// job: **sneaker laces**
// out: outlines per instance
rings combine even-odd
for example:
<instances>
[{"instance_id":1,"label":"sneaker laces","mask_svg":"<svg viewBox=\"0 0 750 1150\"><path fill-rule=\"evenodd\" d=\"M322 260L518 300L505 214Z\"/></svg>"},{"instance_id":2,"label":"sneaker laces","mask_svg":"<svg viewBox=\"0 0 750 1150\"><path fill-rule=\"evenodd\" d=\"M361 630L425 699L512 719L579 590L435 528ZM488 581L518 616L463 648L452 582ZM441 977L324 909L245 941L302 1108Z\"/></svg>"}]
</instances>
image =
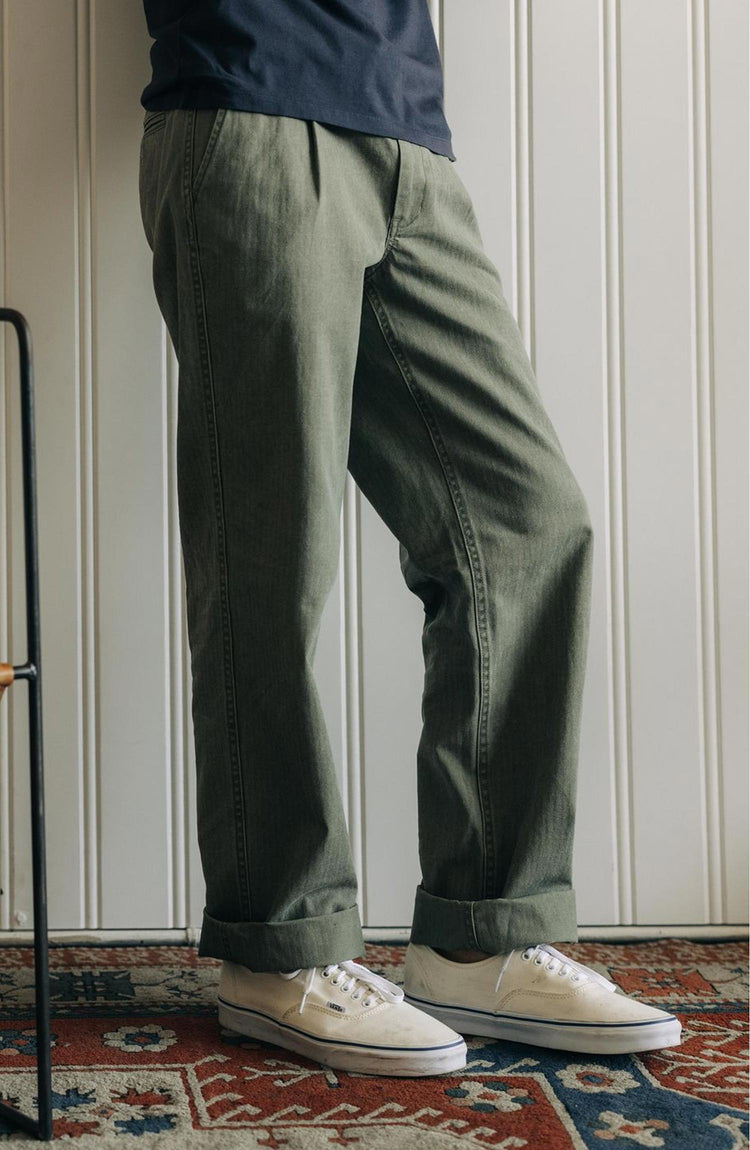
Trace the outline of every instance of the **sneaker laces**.
<instances>
[{"instance_id":1,"label":"sneaker laces","mask_svg":"<svg viewBox=\"0 0 750 1150\"><path fill-rule=\"evenodd\" d=\"M574 981L585 980L596 981L609 991L613 992L617 989L617 985L595 970L571 959L549 944L542 943L532 946L528 946L521 952L524 958L537 959L542 953L550 956L546 963L538 962L547 969L558 973L562 976L571 975ZM500 971L495 987L496 994L506 968L514 951L510 951Z\"/></svg>"},{"instance_id":2,"label":"sneaker laces","mask_svg":"<svg viewBox=\"0 0 750 1150\"><path fill-rule=\"evenodd\" d=\"M343 960L338 963L308 968L300 1009L300 1014L304 1009L306 999L311 988L317 971L321 969L324 978L333 973L332 984L340 986L344 993L349 993L359 984L365 984L369 991L363 1005L372 1005L367 999L380 996L386 1001L397 1003L404 999L404 992L401 987L382 976L376 974L354 960ZM292 979L301 972L302 968L287 972L278 972L284 979ZM341 971L344 977L338 976Z\"/></svg>"}]
</instances>

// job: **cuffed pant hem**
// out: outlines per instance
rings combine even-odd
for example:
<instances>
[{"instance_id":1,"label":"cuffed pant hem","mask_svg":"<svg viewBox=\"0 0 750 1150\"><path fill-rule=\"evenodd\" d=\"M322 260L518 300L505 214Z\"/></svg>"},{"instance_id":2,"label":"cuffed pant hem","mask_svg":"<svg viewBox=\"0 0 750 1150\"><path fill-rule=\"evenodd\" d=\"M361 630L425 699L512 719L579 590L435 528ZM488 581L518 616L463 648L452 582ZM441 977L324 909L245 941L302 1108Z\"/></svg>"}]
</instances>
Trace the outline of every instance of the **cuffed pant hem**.
<instances>
[{"instance_id":1,"label":"cuffed pant hem","mask_svg":"<svg viewBox=\"0 0 750 1150\"><path fill-rule=\"evenodd\" d=\"M365 952L365 942L357 905L344 910L320 916L276 922L233 922L214 919L204 908L198 955L230 960L254 971L285 971L330 963L363 956Z\"/></svg>"},{"instance_id":2,"label":"cuffed pant hem","mask_svg":"<svg viewBox=\"0 0 750 1150\"><path fill-rule=\"evenodd\" d=\"M524 897L477 900L454 900L429 894L421 884L417 885L411 935L411 942L443 949L471 949L500 953L542 942L578 941L575 893L573 888L554 890Z\"/></svg>"}]
</instances>

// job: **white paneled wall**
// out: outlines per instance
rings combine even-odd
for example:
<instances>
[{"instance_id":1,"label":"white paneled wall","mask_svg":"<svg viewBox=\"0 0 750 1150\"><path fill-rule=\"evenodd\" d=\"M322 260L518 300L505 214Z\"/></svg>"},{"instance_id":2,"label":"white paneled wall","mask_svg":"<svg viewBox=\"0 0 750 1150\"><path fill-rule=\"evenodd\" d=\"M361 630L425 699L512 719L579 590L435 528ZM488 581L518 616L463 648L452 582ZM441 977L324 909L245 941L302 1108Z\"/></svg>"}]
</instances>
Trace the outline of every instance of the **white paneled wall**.
<instances>
[{"instance_id":1,"label":"white paneled wall","mask_svg":"<svg viewBox=\"0 0 750 1150\"><path fill-rule=\"evenodd\" d=\"M689 927L747 923L747 314L747 4L735 0L433 0L458 170L473 197L483 236L523 332L548 409L591 508L595 531L595 578L581 745L575 873L581 927ZM30 321L35 352L49 908L51 929L162 930L200 926L204 891L196 840L189 668L175 485L176 360L154 298L138 204L137 167L149 45L142 5L105 0L1 0L3 77L0 206L4 305L20 309ZM422 687L421 604L402 584L397 542L348 480L339 578L327 605L315 662L358 868L363 921L369 927L408 927L419 873L416 834L416 760ZM26 687L18 682L0 702L0 931L21 932L32 924ZM12 332L2 347L0 511L0 659L25 659L17 356Z\"/></svg>"}]
</instances>

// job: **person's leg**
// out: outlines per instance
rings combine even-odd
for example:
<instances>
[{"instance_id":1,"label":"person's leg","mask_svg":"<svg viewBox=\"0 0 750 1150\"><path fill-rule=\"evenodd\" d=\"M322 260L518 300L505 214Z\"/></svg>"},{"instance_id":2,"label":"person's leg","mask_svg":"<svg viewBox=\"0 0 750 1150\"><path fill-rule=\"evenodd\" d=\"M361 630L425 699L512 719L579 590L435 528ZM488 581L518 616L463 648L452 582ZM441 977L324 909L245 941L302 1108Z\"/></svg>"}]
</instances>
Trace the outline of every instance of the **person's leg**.
<instances>
[{"instance_id":1,"label":"person's leg","mask_svg":"<svg viewBox=\"0 0 750 1150\"><path fill-rule=\"evenodd\" d=\"M358 344L364 270L383 255L399 157L396 140L352 136L298 119L251 112L179 109L147 117L140 173L142 217L153 255L153 284L179 360L177 480L193 685L192 711L197 765L197 822L207 898L198 953L244 964L254 971L291 970L364 954L350 844L312 664L322 612L338 568L340 507L346 474L352 388Z\"/></svg>"},{"instance_id":2,"label":"person's leg","mask_svg":"<svg viewBox=\"0 0 750 1150\"><path fill-rule=\"evenodd\" d=\"M355 481L400 542L401 565L407 585L424 602L422 732L417 755L421 880L416 892L411 941L437 948L495 953L538 942L577 939L575 897L571 877L580 710L588 639L593 539L588 507L546 411L518 328L505 299L497 269L485 253L470 198L452 163L423 147L400 141L403 162L392 242L384 260L366 276L348 465Z\"/></svg>"}]
</instances>

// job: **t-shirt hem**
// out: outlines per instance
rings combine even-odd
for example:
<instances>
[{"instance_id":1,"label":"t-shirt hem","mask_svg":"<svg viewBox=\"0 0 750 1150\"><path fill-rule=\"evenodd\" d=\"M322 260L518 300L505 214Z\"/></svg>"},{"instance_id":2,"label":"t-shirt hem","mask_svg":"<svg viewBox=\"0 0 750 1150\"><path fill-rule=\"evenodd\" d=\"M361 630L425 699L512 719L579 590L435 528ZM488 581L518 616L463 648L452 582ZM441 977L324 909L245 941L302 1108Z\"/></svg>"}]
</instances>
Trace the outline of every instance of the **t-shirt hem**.
<instances>
[{"instance_id":1,"label":"t-shirt hem","mask_svg":"<svg viewBox=\"0 0 750 1150\"><path fill-rule=\"evenodd\" d=\"M265 114L289 116L293 118L312 120L365 133L403 139L426 146L431 150L448 157L452 162L456 161L451 139L419 130L410 125L401 124L375 117L360 116L344 117L340 114L323 109L307 108L303 112L252 98L233 95L217 95L201 96L200 92L185 92L177 95L149 97L147 101L141 96L141 105L148 111L162 111L174 108L210 108L223 107L241 111L257 111Z\"/></svg>"}]
</instances>

